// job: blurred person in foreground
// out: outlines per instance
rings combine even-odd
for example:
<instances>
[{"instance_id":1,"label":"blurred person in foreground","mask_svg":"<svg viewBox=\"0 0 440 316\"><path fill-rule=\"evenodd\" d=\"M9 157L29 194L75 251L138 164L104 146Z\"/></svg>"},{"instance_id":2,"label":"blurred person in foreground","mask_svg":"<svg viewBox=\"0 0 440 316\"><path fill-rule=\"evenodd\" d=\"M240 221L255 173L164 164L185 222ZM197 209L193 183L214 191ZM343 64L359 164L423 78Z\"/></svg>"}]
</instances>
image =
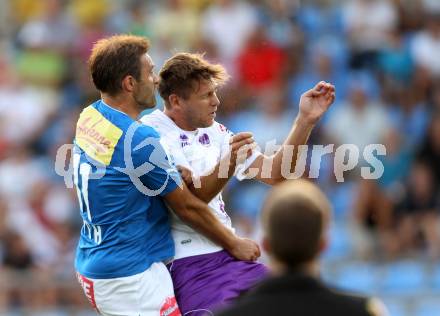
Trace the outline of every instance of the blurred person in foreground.
<instances>
[{"instance_id":1,"label":"blurred person in foreground","mask_svg":"<svg viewBox=\"0 0 440 316\"><path fill-rule=\"evenodd\" d=\"M218 87L225 83L228 77L223 65L210 63L199 54L179 53L168 60L160 71L159 93L166 103L164 111L157 110L141 118L142 122L155 128L158 132L193 193L211 206L215 215L227 229L233 230L230 218L226 211L221 192L228 181L234 174L239 180L253 178L267 184L272 185L285 180L286 174L295 169L298 146L306 143L312 130L316 123L334 101L335 95L334 87L330 83L321 82L302 95L299 107L299 112L283 145L273 154L264 155L257 150L252 149L253 141L251 133L241 133L234 135L224 126L215 121L216 112L220 102L216 94ZM177 300L183 314L189 313L193 316L203 314L229 302L251 288L257 282L267 275L266 269L262 264L255 262L245 262L235 259L221 247L214 244L175 217L172 217L172 230L176 248L175 260L169 265ZM283 149L289 146L294 148L289 153ZM243 155L237 150L237 146L244 148Z\"/></svg>"},{"instance_id":2,"label":"blurred person in foreground","mask_svg":"<svg viewBox=\"0 0 440 316\"><path fill-rule=\"evenodd\" d=\"M337 290L323 283L319 276L319 256L325 249L328 243L328 228L331 218L331 206L323 192L314 184L305 180L296 180L282 183L272 189L265 202L262 213L262 221L264 233L263 246L265 251L269 254L273 276L262 283L253 291L244 296L236 305L218 314L219 316L252 315L256 316L277 315L304 315L315 316L328 315L375 316L388 314L382 302L377 299L358 296Z\"/></svg>"},{"instance_id":3,"label":"blurred person in foreground","mask_svg":"<svg viewBox=\"0 0 440 316\"><path fill-rule=\"evenodd\" d=\"M94 83L102 98L83 110L78 120L73 155L74 177L83 223L75 263L78 279L90 303L101 315L142 316L164 315L177 316L181 315L174 296L172 281L164 262L174 257L174 246L170 228L167 209L164 202L171 206L182 220L214 242L227 249L234 256L243 260L256 259L259 255L258 245L252 241L236 237L230 230L226 229L210 211L207 205L191 194L161 145L159 136L153 128L140 124L137 119L141 111L155 106L155 91L159 80L153 70L154 64L148 53L149 43L146 38L128 35L119 35L99 40L94 46L89 61L90 72Z\"/></svg>"},{"instance_id":4,"label":"blurred person in foreground","mask_svg":"<svg viewBox=\"0 0 440 316\"><path fill-rule=\"evenodd\" d=\"M422 160L416 160L410 168L410 174L405 187L405 193L398 203L397 202L394 208L395 231L393 233L397 248L397 253L405 255L412 254L415 250L419 250L425 248L428 255L432 260L438 260L440 256L440 191L436 185L434 171L430 164Z\"/></svg>"}]
</instances>

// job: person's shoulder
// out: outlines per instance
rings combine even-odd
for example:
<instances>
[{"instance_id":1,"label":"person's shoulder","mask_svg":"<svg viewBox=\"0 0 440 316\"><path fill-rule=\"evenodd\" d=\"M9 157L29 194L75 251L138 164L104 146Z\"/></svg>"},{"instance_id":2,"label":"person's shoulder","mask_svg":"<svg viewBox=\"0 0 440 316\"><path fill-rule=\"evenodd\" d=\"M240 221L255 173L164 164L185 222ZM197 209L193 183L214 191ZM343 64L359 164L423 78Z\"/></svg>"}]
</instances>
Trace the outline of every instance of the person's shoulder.
<instances>
[{"instance_id":1,"label":"person's shoulder","mask_svg":"<svg viewBox=\"0 0 440 316\"><path fill-rule=\"evenodd\" d=\"M151 137L156 138L160 138L160 135L156 129L151 126L147 125L141 123L136 121L132 123L132 124L127 131L128 134L132 128L133 132L133 137L143 139Z\"/></svg>"},{"instance_id":2,"label":"person's shoulder","mask_svg":"<svg viewBox=\"0 0 440 316\"><path fill-rule=\"evenodd\" d=\"M143 124L150 125L153 123L162 121L161 111L157 109L152 112L144 115L140 118L140 120Z\"/></svg>"},{"instance_id":3,"label":"person's shoulder","mask_svg":"<svg viewBox=\"0 0 440 316\"><path fill-rule=\"evenodd\" d=\"M151 113L145 115L140 118L140 122L145 125L154 128L158 133L162 135L163 133L167 132L176 128L175 124L171 121L171 119L166 116L162 111L157 109Z\"/></svg>"},{"instance_id":4,"label":"person's shoulder","mask_svg":"<svg viewBox=\"0 0 440 316\"><path fill-rule=\"evenodd\" d=\"M364 315L375 316L388 316L387 310L385 306L381 300L375 297L370 297L347 292L332 288L328 290L333 294L332 298L333 302L345 308L354 310L358 311Z\"/></svg>"},{"instance_id":5,"label":"person's shoulder","mask_svg":"<svg viewBox=\"0 0 440 316\"><path fill-rule=\"evenodd\" d=\"M214 122L209 128L209 129L218 133L228 133L229 131L229 129L223 124L216 121L214 121Z\"/></svg>"},{"instance_id":6,"label":"person's shoulder","mask_svg":"<svg viewBox=\"0 0 440 316\"><path fill-rule=\"evenodd\" d=\"M232 135L232 132L224 125L216 121L214 121L214 123L209 127L201 129L206 132L212 136L218 138L224 138L224 137Z\"/></svg>"},{"instance_id":7,"label":"person's shoulder","mask_svg":"<svg viewBox=\"0 0 440 316\"><path fill-rule=\"evenodd\" d=\"M100 116L100 117L104 116L104 115L100 109L99 104L100 106L100 100L99 100L92 103L83 108L80 113L79 116L78 122L79 122L85 117L89 117L93 115L96 116Z\"/></svg>"}]
</instances>

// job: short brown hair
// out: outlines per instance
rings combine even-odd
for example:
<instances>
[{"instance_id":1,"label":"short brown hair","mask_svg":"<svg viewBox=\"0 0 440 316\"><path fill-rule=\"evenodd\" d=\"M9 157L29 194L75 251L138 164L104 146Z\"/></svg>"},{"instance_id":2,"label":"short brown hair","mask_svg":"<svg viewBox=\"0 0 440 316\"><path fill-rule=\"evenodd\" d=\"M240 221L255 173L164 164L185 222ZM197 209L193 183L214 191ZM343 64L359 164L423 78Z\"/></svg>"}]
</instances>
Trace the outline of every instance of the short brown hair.
<instances>
[{"instance_id":1,"label":"short brown hair","mask_svg":"<svg viewBox=\"0 0 440 316\"><path fill-rule=\"evenodd\" d=\"M133 76L136 80L140 80L141 72L141 62L140 57L148 51L150 45L147 38L131 35L116 35L102 39L95 43L88 61L90 71L94 85L99 91L114 95L121 91L121 83L124 77L128 75Z\"/></svg>"},{"instance_id":2,"label":"short brown hair","mask_svg":"<svg viewBox=\"0 0 440 316\"><path fill-rule=\"evenodd\" d=\"M205 59L204 58L203 54L182 53L178 53L166 61L159 74L160 80L158 91L166 103L170 95L175 94L183 98L187 99L190 93L195 90L195 84L199 83L202 80L213 80L218 85L222 85L227 81L229 77L224 67L219 64L212 64Z\"/></svg>"},{"instance_id":3,"label":"short brown hair","mask_svg":"<svg viewBox=\"0 0 440 316\"><path fill-rule=\"evenodd\" d=\"M287 181L276 187L272 190L267 199L262 213L263 225L270 248L273 255L276 259L292 268L298 268L303 264L315 258L319 252L320 242L323 235L324 229L328 222L331 210L330 204L325 196L319 188L311 182L304 180L294 180L292 181Z\"/></svg>"}]
</instances>

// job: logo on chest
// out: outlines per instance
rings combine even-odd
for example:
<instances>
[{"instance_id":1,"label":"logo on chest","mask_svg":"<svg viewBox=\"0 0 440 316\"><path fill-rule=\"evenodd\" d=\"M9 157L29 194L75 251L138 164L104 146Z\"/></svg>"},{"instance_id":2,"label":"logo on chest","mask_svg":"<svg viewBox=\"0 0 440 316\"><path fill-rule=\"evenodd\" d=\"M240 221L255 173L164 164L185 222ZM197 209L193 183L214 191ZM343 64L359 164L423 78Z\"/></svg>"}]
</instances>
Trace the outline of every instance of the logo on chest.
<instances>
[{"instance_id":1,"label":"logo on chest","mask_svg":"<svg viewBox=\"0 0 440 316\"><path fill-rule=\"evenodd\" d=\"M211 142L210 143L210 139L208 135L208 134L205 133L201 135L198 140L200 144L204 145L205 146L209 146Z\"/></svg>"},{"instance_id":2,"label":"logo on chest","mask_svg":"<svg viewBox=\"0 0 440 316\"><path fill-rule=\"evenodd\" d=\"M188 136L184 134L180 134L180 138L181 146L182 148L189 145L189 141Z\"/></svg>"}]
</instances>

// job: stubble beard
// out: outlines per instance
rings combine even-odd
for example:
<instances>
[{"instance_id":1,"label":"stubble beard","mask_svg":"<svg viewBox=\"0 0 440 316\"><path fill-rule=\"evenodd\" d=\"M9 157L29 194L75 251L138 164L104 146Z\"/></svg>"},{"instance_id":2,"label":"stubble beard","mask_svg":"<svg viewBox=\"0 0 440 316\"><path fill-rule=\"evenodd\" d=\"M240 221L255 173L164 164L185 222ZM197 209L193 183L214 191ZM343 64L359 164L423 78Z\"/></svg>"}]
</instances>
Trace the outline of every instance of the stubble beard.
<instances>
[{"instance_id":1,"label":"stubble beard","mask_svg":"<svg viewBox=\"0 0 440 316\"><path fill-rule=\"evenodd\" d=\"M135 97L135 101L137 104L139 109L142 111L146 109L150 109L155 107L156 105L156 100L155 96L154 91L153 91L151 96L147 98L140 98L136 96Z\"/></svg>"}]
</instances>

